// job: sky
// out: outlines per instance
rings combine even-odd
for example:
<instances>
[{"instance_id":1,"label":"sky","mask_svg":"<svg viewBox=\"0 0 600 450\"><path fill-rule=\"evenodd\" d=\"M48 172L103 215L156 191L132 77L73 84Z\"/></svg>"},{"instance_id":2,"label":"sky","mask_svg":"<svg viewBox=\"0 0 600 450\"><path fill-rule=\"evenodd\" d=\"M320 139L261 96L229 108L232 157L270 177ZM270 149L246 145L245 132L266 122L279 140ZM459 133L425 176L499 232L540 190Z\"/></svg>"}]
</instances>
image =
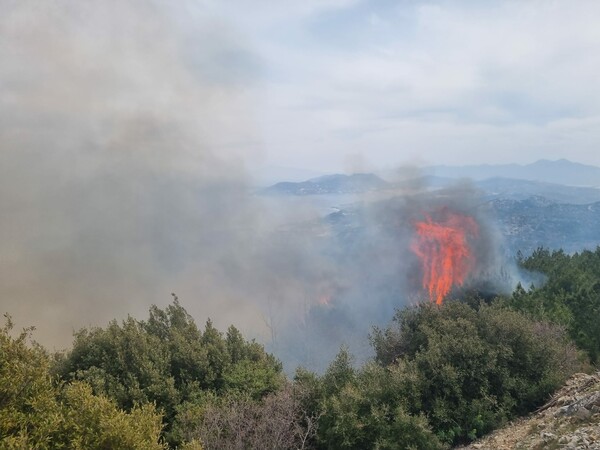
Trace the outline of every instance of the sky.
<instances>
[{"instance_id":1,"label":"sky","mask_svg":"<svg viewBox=\"0 0 600 450\"><path fill-rule=\"evenodd\" d=\"M222 66L213 76L232 82L253 98L253 137L229 135L220 145L250 156L247 163L302 168L325 172L379 169L405 164L529 163L541 159L567 159L600 166L600 82L600 2L581 0L474 1L470 0L444 1L330 0L312 1L191 1L176 13L183 21L203 19L229 34L222 53L211 55Z\"/></svg>"}]
</instances>

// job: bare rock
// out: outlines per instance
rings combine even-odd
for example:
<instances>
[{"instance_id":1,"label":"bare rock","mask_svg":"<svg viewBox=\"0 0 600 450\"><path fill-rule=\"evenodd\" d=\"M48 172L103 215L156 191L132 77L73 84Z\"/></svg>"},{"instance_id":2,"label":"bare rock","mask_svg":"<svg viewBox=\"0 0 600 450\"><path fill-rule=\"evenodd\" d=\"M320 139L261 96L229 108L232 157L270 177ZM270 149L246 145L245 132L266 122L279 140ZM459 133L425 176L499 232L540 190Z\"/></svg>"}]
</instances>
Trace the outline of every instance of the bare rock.
<instances>
[{"instance_id":1,"label":"bare rock","mask_svg":"<svg viewBox=\"0 0 600 450\"><path fill-rule=\"evenodd\" d=\"M552 448L586 450L600 450L600 372L593 375L585 374L575 374L566 383L549 401L536 412L528 417L517 420L505 428L497 431L462 449L508 450Z\"/></svg>"}]
</instances>

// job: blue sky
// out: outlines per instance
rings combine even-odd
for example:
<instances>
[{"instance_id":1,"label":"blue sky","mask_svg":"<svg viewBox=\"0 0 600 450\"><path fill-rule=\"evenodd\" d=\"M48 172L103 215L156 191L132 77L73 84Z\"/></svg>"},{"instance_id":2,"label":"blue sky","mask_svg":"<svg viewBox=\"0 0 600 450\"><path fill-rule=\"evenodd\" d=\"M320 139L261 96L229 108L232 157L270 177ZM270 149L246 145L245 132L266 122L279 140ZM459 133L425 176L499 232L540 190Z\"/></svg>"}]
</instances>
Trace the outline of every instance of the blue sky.
<instances>
[{"instance_id":1,"label":"blue sky","mask_svg":"<svg viewBox=\"0 0 600 450\"><path fill-rule=\"evenodd\" d=\"M223 45L204 68L213 67L215 77L235 84L252 102L252 120L255 131L250 139L230 134L224 146L233 146L243 155L259 154L260 163L326 171L388 168L399 164L526 163L542 158L564 158L600 165L600 82L600 2L590 1L361 1L357 0L291 1L214 1L190 1L185 9L185 20L212 24Z\"/></svg>"}]
</instances>

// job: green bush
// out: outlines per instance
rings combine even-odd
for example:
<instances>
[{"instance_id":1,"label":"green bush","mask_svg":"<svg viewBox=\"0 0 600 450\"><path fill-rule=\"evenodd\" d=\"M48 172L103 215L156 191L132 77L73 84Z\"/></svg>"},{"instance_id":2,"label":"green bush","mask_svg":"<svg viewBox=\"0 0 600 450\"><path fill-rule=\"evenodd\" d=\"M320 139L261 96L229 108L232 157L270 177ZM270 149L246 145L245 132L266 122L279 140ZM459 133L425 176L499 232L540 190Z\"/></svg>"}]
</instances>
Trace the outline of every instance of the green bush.
<instances>
[{"instance_id":1,"label":"green bush","mask_svg":"<svg viewBox=\"0 0 600 450\"><path fill-rule=\"evenodd\" d=\"M528 258L520 258L520 263L523 268L544 274L546 278L542 283L527 290L520 286L515 291L511 298L506 301L507 305L516 310L524 312L538 320L548 320L565 326L571 337L579 347L587 352L592 362L596 364L600 361L600 246L594 251L584 251L569 256L561 250L552 252L547 249L539 248Z\"/></svg>"},{"instance_id":2,"label":"green bush","mask_svg":"<svg viewBox=\"0 0 600 450\"><path fill-rule=\"evenodd\" d=\"M68 437L68 447L74 449L138 449L142 450L161 449L165 447L157 442L162 428L161 415L157 414L153 405L148 403L134 408L128 413L118 409L114 402L106 397L93 395L91 387L83 382L75 382L66 386L61 394L64 420L63 429L63 435Z\"/></svg>"},{"instance_id":3,"label":"green bush","mask_svg":"<svg viewBox=\"0 0 600 450\"><path fill-rule=\"evenodd\" d=\"M151 404L133 408L130 413L119 410L114 402L104 397L93 395L90 385L78 382L64 385L54 385L49 372L49 360L46 354L38 345L28 345L29 331L25 330L16 338L11 337L12 324L8 318L6 325L0 330L0 448L7 449L71 449L75 450L92 449L107 449L148 450L165 448L159 442L161 427L161 416Z\"/></svg>"},{"instance_id":4,"label":"green bush","mask_svg":"<svg viewBox=\"0 0 600 450\"><path fill-rule=\"evenodd\" d=\"M208 390L220 395L230 392L246 395L258 400L281 387L285 379L281 365L273 356L266 353L261 345L244 339L238 330L231 326L225 336L215 328L208 319L204 331L199 330L191 317L175 298L174 303L163 310L153 306L148 321L139 321L130 317L120 324L113 320L106 328L83 329L76 334L73 348L69 353L58 359L54 370L65 381L81 380L92 386L94 393L104 395L116 402L119 407L129 411L137 404L154 403L164 412L165 438L170 445L177 446L183 443L181 433L173 429L181 405L203 396Z\"/></svg>"},{"instance_id":5,"label":"green bush","mask_svg":"<svg viewBox=\"0 0 600 450\"><path fill-rule=\"evenodd\" d=\"M32 448L49 449L62 436L58 433L63 421L60 406L56 398L56 392L48 373L49 363L47 356L38 346L28 346L30 330L25 330L14 339L11 335L13 326L10 317L6 316L6 323L0 330L0 447L10 449Z\"/></svg>"},{"instance_id":6,"label":"green bush","mask_svg":"<svg viewBox=\"0 0 600 450\"><path fill-rule=\"evenodd\" d=\"M392 325L384 330L375 330L372 338L378 364L395 371L399 391L403 393L409 414L426 414L432 428L441 440L448 443L464 442L479 437L518 415L531 411L541 404L568 376L580 367L580 355L558 326L532 321L523 315L496 305L481 305L477 308L458 302L449 302L442 306L426 304L397 312Z\"/></svg>"},{"instance_id":7,"label":"green bush","mask_svg":"<svg viewBox=\"0 0 600 450\"><path fill-rule=\"evenodd\" d=\"M325 449L437 449L444 448L432 431L425 417L421 414L408 414L407 398L403 389L404 380L399 379L395 370L382 367L376 364L368 364L357 370L353 368L351 356L343 349L336 357L322 378L300 369L296 374L295 383L306 391L304 407L314 416L319 418L315 447Z\"/></svg>"}]
</instances>

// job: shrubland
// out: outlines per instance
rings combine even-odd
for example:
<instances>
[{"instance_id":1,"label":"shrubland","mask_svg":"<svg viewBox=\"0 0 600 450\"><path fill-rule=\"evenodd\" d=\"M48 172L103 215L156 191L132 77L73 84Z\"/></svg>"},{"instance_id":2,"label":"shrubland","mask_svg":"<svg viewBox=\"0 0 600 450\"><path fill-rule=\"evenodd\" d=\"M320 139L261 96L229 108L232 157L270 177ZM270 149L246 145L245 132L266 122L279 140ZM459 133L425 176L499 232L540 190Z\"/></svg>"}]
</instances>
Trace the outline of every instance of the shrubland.
<instances>
[{"instance_id":1,"label":"shrubland","mask_svg":"<svg viewBox=\"0 0 600 450\"><path fill-rule=\"evenodd\" d=\"M85 382L94 392L111 398L121 409L128 411L136 405L150 403L156 406L163 414L163 437L170 446L177 446L183 444L183 436L190 433L180 423L184 417L188 420L191 412L214 406L214 400L229 397L246 397L256 402L283 388L286 381L280 363L256 342L245 340L233 325L224 334L217 330L209 319L203 330L199 329L192 318L176 300L163 310L152 306L148 320L140 321L130 317L121 323L113 321L105 328L84 329L76 333L72 350L58 359L53 369L60 380Z\"/></svg>"},{"instance_id":2,"label":"shrubland","mask_svg":"<svg viewBox=\"0 0 600 450\"><path fill-rule=\"evenodd\" d=\"M8 316L5 325L0 331L0 449L71 449L75 450L116 448L125 449L160 449L165 448L160 441L161 426L161 416L152 403L134 404L127 412L119 408L114 400L104 395L94 394L90 385L81 382L63 383L50 375L51 360L43 349L36 345L28 345L30 330L25 330L16 337L12 337L12 322Z\"/></svg>"},{"instance_id":3,"label":"shrubland","mask_svg":"<svg viewBox=\"0 0 600 450\"><path fill-rule=\"evenodd\" d=\"M374 329L371 338L375 358L358 368L347 349L342 348L323 375L299 368L291 381L284 376L280 362L255 341L246 340L234 326L221 333L209 320L201 330L177 300L164 309L152 307L146 320L111 321L106 327L83 329L76 333L72 349L60 355L51 355L30 340L30 329L15 336L9 317L0 332L0 448L79 448L292 449L439 449L470 441L542 405L571 373L589 368L588 360L598 363L600 331L600 250L572 255L540 249L520 262L523 267L546 274L546 284L525 289L519 286L512 296L485 300L449 301L442 305L423 304L399 310L386 328Z\"/></svg>"},{"instance_id":4,"label":"shrubland","mask_svg":"<svg viewBox=\"0 0 600 450\"><path fill-rule=\"evenodd\" d=\"M532 285L526 289L519 285L511 297L506 302L510 308L523 312L533 319L549 321L563 325L577 345L587 353L594 364L600 363L600 246L594 251L586 250L569 256L561 250L552 251L540 247L527 258L520 257L520 265L527 270L542 273L547 278L538 286Z\"/></svg>"}]
</instances>

